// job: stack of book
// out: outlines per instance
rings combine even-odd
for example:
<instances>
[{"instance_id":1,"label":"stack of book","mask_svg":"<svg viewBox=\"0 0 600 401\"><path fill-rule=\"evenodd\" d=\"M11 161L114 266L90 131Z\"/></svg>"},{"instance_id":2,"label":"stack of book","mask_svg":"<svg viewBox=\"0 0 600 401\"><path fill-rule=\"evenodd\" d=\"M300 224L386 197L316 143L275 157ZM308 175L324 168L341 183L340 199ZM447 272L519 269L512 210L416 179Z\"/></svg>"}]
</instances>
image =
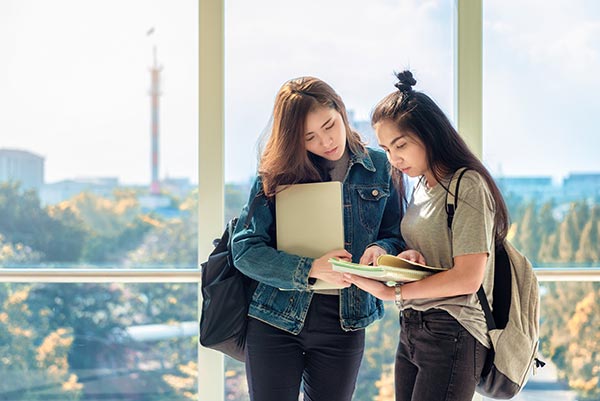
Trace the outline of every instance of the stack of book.
<instances>
[{"instance_id":1,"label":"stack of book","mask_svg":"<svg viewBox=\"0 0 600 401\"><path fill-rule=\"evenodd\" d=\"M377 266L358 264L334 258L328 260L333 266L333 270L341 272L353 274L380 281L398 283L414 281L419 280L441 271L447 270L447 268L435 267L425 265L414 262L392 255L383 255L378 257L377 262Z\"/></svg>"}]
</instances>

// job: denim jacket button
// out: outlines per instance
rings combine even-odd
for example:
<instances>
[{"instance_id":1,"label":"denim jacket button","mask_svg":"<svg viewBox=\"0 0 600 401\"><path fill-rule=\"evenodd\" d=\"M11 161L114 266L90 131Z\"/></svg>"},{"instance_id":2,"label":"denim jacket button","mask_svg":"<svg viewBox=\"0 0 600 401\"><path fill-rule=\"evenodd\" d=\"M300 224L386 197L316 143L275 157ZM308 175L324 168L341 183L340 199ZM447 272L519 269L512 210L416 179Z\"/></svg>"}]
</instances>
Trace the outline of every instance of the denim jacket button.
<instances>
[{"instance_id":1,"label":"denim jacket button","mask_svg":"<svg viewBox=\"0 0 600 401\"><path fill-rule=\"evenodd\" d=\"M377 197L379 193L379 191L375 189L372 191L372 195L375 197Z\"/></svg>"}]
</instances>

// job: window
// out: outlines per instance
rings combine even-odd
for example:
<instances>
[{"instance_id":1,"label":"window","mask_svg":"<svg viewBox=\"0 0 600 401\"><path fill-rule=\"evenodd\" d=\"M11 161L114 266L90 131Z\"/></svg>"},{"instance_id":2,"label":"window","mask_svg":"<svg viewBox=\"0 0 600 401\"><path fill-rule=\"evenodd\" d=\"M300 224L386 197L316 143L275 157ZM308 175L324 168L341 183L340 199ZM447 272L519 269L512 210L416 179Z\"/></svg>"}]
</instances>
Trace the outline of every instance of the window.
<instances>
[{"instance_id":1,"label":"window","mask_svg":"<svg viewBox=\"0 0 600 401\"><path fill-rule=\"evenodd\" d=\"M512 220L509 238L538 267L587 268L600 266L600 243L597 238L600 222L600 166L596 151L600 146L598 131L600 102L595 94L600 88L600 80L595 72L600 68L600 47L598 43L600 8L595 2L583 1L542 3L491 0L484 3L483 54L483 128L484 160L495 176L507 201ZM545 285L542 297L542 358L550 361L556 368L552 376L537 384L539 389L549 391L551 386L561 385L570 392L564 397L598 397L597 388L585 358L581 359L579 346L584 344L592 354L600 347L595 334L584 328L581 321L598 303L598 287L589 283L550 283ZM537 399L549 399L549 394L542 394ZM548 368L539 372L548 376Z\"/></svg>"},{"instance_id":2,"label":"window","mask_svg":"<svg viewBox=\"0 0 600 401\"><path fill-rule=\"evenodd\" d=\"M490 1L484 4L484 159L497 178L508 201L514 224L512 233L515 243L538 265L570 265L597 266L600 261L598 234L600 187L600 165L595 151L600 145L596 131L600 118L594 111L600 106L600 102L594 94L600 86L600 80L594 72L600 65L600 47L595 40L599 31L597 21L600 16L600 7L594 3L583 1L569 2L569 7L563 9L560 2L542 8L537 3L518 4L518 13L513 12L518 3ZM565 28L556 31L556 25Z\"/></svg>"},{"instance_id":3,"label":"window","mask_svg":"<svg viewBox=\"0 0 600 401\"><path fill-rule=\"evenodd\" d=\"M66 399L75 400L135 399L182 400L197 399L197 285L173 283L165 284L66 284L44 283L12 284L1 283L0 296L0 373L4 379L0 383L0 398L8 400Z\"/></svg>"},{"instance_id":4,"label":"window","mask_svg":"<svg viewBox=\"0 0 600 401\"><path fill-rule=\"evenodd\" d=\"M276 93L284 82L292 78L307 75L319 77L331 85L340 95L344 101L355 129L367 139L369 146L377 148L377 142L370 125L370 111L379 100L394 90L395 77L392 72L410 68L418 81L417 87L427 92L440 104L449 116L454 115L454 64L453 23L454 1L372 1L367 4L362 1L307 1L296 4L264 0L252 2L230 0L225 2L225 73L226 179L227 183L226 202L227 218L235 216L246 202L250 183L255 174L261 135L267 131ZM398 330L397 317L391 304L384 320L370 327L367 336L367 347L354 398L362 401L392 391L394 351ZM226 389L228 400L246 400L246 385L243 365L226 359Z\"/></svg>"},{"instance_id":5,"label":"window","mask_svg":"<svg viewBox=\"0 0 600 401\"><path fill-rule=\"evenodd\" d=\"M5 1L0 4L0 49L4 57L0 71L1 140L0 145L0 271L5 274L0 277L0 399L22 400L45 399L96 400L117 399L148 399L181 400L197 398L198 271L171 268L197 267L197 222L198 62L198 2L140 1ZM25 270L32 267L21 283L12 283L8 276ZM126 275L138 284L115 278L115 273ZM86 283L54 283L60 278ZM161 267L149 272L129 268ZM77 278L77 274L93 273L90 279ZM49 282L38 282L42 270Z\"/></svg>"},{"instance_id":6,"label":"window","mask_svg":"<svg viewBox=\"0 0 600 401\"><path fill-rule=\"evenodd\" d=\"M49 2L8 0L0 4L0 46L3 56L0 78L0 106L4 111L0 117L0 130L5 133L0 144L0 250L0 266L75 266L79 265L116 267L143 266L196 267L197 263L197 158L198 2L172 3L164 0L119 2L115 1L80 2L72 0Z\"/></svg>"}]
</instances>

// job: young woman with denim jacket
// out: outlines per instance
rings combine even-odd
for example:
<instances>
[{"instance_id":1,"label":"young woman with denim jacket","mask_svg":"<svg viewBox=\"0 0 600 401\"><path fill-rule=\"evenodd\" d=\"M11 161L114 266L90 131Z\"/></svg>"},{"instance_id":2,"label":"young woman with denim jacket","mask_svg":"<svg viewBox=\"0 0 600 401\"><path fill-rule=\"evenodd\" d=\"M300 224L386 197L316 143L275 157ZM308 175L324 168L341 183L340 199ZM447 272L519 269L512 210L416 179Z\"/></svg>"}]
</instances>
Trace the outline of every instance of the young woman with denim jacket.
<instances>
[{"instance_id":1,"label":"young woman with denim jacket","mask_svg":"<svg viewBox=\"0 0 600 401\"><path fill-rule=\"evenodd\" d=\"M476 293L482 284L487 294L492 294L494 254L495 243L501 243L506 235L508 224L508 211L499 190L487 169L468 148L439 107L426 95L411 88L416 82L409 70L398 74L397 90L381 100L373 111L372 122L380 145L386 152L398 179L400 193L404 195L403 176L418 177L409 202L403 195L406 211L402 220L401 231L409 249L398 255L418 262L448 269L421 280L394 287L388 287L379 282L351 275L344 275L348 281L384 300L395 300L401 311L400 318L401 326L395 366L396 401L454 401L471 400L478 382L490 343L485 317ZM456 210L450 231L447 224L446 197L453 174L462 167L468 168L461 181Z\"/></svg>"},{"instance_id":2,"label":"young woman with denim jacket","mask_svg":"<svg viewBox=\"0 0 600 401\"><path fill-rule=\"evenodd\" d=\"M235 266L246 275L259 282L250 304L246 344L246 370L251 401L297 401L302 383L305 400L349 401L352 397L364 347L364 328L384 315L382 301L344 281L342 273L334 272L328 258L333 257L369 264L382 254L401 251L399 229L400 214L398 193L393 188L388 160L383 152L366 148L357 133L351 130L344 104L335 91L323 81L312 77L302 77L286 82L277 94L272 119L272 128L260 161L258 175L251 190L248 203L240 215L240 221L246 221L248 206L257 195L264 198L255 209L248 226L238 225L234 234L232 248ZM325 181L335 180L343 182L345 249L334 250L316 259L290 254L274 248L274 196L278 185ZM313 291L311 283L315 278L344 287L340 290Z\"/></svg>"}]
</instances>

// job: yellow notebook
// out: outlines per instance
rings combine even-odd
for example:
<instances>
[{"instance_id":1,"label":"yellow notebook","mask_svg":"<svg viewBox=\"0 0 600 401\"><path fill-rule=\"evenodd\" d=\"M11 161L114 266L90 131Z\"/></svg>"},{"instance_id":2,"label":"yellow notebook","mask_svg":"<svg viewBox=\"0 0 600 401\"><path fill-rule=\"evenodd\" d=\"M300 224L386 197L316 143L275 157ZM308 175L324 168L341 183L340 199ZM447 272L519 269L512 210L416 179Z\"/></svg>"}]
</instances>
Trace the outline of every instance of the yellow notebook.
<instances>
[{"instance_id":1,"label":"yellow notebook","mask_svg":"<svg viewBox=\"0 0 600 401\"><path fill-rule=\"evenodd\" d=\"M276 209L276 222L277 248L288 253L306 257L317 258L332 250L344 248L343 198L342 183L337 181L316 183L298 184L278 188L275 205ZM313 285L313 289L337 289L342 287L319 280Z\"/></svg>"}]
</instances>

